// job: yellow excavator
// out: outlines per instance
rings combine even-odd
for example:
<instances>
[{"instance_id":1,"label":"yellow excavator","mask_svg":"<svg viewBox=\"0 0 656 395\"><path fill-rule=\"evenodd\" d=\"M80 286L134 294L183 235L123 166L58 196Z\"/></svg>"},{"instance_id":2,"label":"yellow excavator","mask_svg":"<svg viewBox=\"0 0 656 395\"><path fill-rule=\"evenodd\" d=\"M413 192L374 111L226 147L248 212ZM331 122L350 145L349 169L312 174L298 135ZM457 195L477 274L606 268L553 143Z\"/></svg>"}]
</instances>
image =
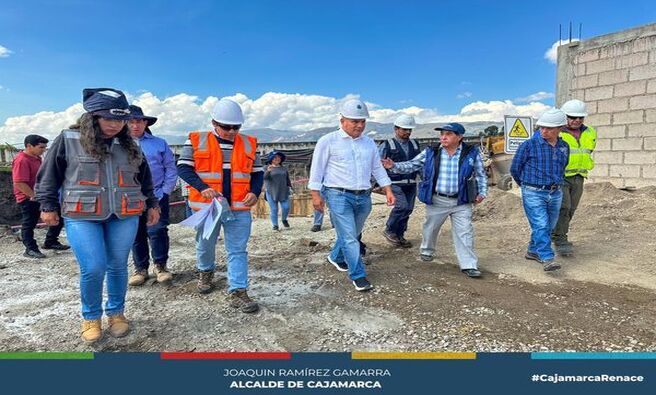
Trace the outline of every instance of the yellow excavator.
<instances>
[{"instance_id":1,"label":"yellow excavator","mask_svg":"<svg viewBox=\"0 0 656 395\"><path fill-rule=\"evenodd\" d=\"M514 155L505 153L505 139L503 127L499 130L496 126L487 127L480 137L480 146L483 157L489 184L494 185L505 191L510 190L514 184L510 173L510 168L513 156Z\"/></svg>"}]
</instances>

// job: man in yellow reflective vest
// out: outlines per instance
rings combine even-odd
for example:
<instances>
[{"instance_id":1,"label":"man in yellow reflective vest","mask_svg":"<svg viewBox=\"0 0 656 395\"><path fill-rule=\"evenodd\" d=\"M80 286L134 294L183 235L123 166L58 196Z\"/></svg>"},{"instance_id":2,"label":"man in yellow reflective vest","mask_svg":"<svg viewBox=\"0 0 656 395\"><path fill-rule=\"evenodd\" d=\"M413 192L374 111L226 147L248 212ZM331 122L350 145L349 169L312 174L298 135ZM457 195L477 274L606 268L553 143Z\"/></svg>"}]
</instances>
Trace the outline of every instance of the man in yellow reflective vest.
<instances>
[{"instance_id":1,"label":"man in yellow reflective vest","mask_svg":"<svg viewBox=\"0 0 656 395\"><path fill-rule=\"evenodd\" d=\"M587 115L585 103L576 99L565 102L561 108L567 117L567 124L559 135L570 147L569 161L565 171L562 203L557 224L553 231L552 236L556 252L562 256L569 256L573 254L573 245L568 239L568 234L570 222L573 217L583 193L584 181L594 166L592 154L596 146L597 133L593 127L584 125L584 119Z\"/></svg>"}]
</instances>

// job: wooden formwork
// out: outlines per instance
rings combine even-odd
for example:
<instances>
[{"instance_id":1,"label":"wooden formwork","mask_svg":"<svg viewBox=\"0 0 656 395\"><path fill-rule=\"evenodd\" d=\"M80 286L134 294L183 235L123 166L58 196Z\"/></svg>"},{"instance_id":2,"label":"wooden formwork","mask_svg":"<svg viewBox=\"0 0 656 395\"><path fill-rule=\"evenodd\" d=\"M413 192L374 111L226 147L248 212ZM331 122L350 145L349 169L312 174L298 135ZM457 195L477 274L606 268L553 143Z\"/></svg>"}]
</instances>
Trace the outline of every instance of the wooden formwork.
<instances>
[{"instance_id":1,"label":"wooden formwork","mask_svg":"<svg viewBox=\"0 0 656 395\"><path fill-rule=\"evenodd\" d=\"M305 217L312 216L314 211L312 204L312 200L309 194L295 194L290 196L291 199L290 204L290 217ZM263 197L264 193L258 201L253 213L256 218L269 218L269 206Z\"/></svg>"}]
</instances>

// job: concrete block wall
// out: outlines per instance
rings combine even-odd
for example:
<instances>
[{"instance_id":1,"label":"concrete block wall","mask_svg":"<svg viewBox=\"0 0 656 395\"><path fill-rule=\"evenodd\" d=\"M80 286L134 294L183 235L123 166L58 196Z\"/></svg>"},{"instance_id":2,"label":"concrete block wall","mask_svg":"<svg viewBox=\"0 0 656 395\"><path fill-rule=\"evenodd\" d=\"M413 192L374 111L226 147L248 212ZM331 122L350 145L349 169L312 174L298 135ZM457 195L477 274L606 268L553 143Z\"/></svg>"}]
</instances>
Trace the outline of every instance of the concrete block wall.
<instances>
[{"instance_id":1,"label":"concrete block wall","mask_svg":"<svg viewBox=\"0 0 656 395\"><path fill-rule=\"evenodd\" d=\"M560 107L565 101L576 98L586 102L589 114L585 123L595 127L598 133L597 149L594 155L596 166L590 176L590 181L595 182L609 181L618 187L639 187L656 184L656 23L583 41L559 46L558 58L556 104Z\"/></svg>"}]
</instances>

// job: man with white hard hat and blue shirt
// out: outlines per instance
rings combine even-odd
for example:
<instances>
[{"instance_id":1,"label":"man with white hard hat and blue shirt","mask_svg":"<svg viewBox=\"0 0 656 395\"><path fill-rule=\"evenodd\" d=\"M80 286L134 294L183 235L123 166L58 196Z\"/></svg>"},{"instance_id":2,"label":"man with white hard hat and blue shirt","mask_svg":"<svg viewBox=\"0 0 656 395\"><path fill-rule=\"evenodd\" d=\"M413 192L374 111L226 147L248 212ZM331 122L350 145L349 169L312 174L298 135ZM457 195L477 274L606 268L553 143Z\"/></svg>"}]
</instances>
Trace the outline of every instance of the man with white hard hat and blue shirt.
<instances>
[{"instance_id":1,"label":"man with white hard hat and blue shirt","mask_svg":"<svg viewBox=\"0 0 656 395\"><path fill-rule=\"evenodd\" d=\"M560 264L554 261L555 254L551 246L551 233L557 223L563 196L562 187L564 180L565 169L568 163L570 149L568 145L559 135L563 126L567 125L567 119L565 113L558 109L552 109L547 111L539 117L537 124L541 131L520 145L513 159L510 171L515 182L521 187L523 207L532 231L530 241L524 258L542 263L544 271L553 271L561 268Z\"/></svg>"},{"instance_id":2,"label":"man with white hard hat and blue shirt","mask_svg":"<svg viewBox=\"0 0 656 395\"><path fill-rule=\"evenodd\" d=\"M360 252L358 237L361 233L366 219L371 211L371 180L372 174L380 187L384 188L388 206L394 206L395 199L390 186L391 181L381 163L375 141L363 134L369 113L364 101L352 99L344 103L341 110L340 129L322 136L316 144L313 156L308 186L311 192L314 209L323 212L326 203L330 211L331 221L335 228L337 236L334 247L327 259L338 271L348 272L356 291L369 291L374 287L368 280Z\"/></svg>"},{"instance_id":3,"label":"man with white hard hat and blue shirt","mask_svg":"<svg viewBox=\"0 0 656 395\"><path fill-rule=\"evenodd\" d=\"M412 243L404 238L410 216L414 208L417 192L417 181L418 171L405 174L399 174L388 171L388 175L392 181L392 190L395 196L395 205L389 216L383 235L389 243L397 247L408 248L412 247ZM414 116L402 114L394 122L394 136L383 142L379 146L379 154L382 159L389 158L396 162L402 162L410 160L420 153L419 145L416 139L409 138L416 125Z\"/></svg>"}]
</instances>

